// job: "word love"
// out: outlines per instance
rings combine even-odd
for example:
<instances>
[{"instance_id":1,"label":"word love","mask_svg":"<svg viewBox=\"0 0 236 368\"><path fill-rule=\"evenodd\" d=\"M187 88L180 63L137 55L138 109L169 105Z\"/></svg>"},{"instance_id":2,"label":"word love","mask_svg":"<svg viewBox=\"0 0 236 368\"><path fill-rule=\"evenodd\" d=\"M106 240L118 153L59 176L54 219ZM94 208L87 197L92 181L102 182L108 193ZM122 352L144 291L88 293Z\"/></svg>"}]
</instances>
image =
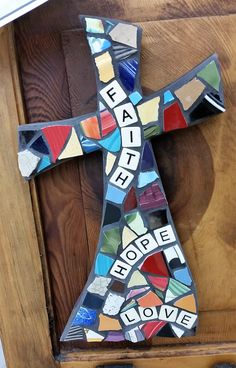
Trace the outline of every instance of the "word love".
<instances>
[{"instance_id":1,"label":"word love","mask_svg":"<svg viewBox=\"0 0 236 368\"><path fill-rule=\"evenodd\" d=\"M170 322L175 323L188 329L191 329L198 315L187 312L183 310L181 312L178 308L171 306L167 305L163 305L159 308L155 307L149 307L145 308L141 307L136 308L132 308L127 311L120 314L120 316L126 326L134 324L143 321L157 320Z\"/></svg>"}]
</instances>

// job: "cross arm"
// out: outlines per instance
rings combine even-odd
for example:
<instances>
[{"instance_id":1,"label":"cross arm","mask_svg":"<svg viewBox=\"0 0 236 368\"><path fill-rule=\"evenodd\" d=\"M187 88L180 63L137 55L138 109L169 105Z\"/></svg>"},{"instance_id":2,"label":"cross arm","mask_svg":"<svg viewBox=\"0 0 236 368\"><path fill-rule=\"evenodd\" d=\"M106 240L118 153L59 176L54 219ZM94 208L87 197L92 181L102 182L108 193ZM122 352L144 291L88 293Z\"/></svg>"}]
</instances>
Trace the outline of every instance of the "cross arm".
<instances>
[{"instance_id":1,"label":"cross arm","mask_svg":"<svg viewBox=\"0 0 236 368\"><path fill-rule=\"evenodd\" d=\"M223 112L225 111L224 104L224 100L219 61L217 55L214 54L200 64L191 71L166 87L149 96L144 98L141 103L137 106L138 112L143 125L145 138L150 138L157 135L177 129L186 128L202 121L208 116ZM145 113L152 108L153 114Z\"/></svg>"},{"instance_id":2,"label":"cross arm","mask_svg":"<svg viewBox=\"0 0 236 368\"><path fill-rule=\"evenodd\" d=\"M100 131L97 113L94 113L70 119L52 122L27 124L18 127L18 143L19 147L18 158L18 163L21 174L26 179L30 179L44 171L49 169L59 164L67 159L97 150L102 147L99 145Z\"/></svg>"}]
</instances>

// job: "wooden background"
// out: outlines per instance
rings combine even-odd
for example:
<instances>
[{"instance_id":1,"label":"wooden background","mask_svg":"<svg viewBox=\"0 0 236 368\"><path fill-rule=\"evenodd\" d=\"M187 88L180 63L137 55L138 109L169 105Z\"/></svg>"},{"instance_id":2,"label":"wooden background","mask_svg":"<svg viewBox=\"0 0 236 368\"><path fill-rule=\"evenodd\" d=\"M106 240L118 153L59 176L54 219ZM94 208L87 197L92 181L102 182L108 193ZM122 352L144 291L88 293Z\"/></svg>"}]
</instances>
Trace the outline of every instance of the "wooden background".
<instances>
[{"instance_id":1,"label":"wooden background","mask_svg":"<svg viewBox=\"0 0 236 368\"><path fill-rule=\"evenodd\" d=\"M177 340L155 338L149 343L141 343L141 347L147 345L197 343L207 343L236 341L236 276L235 212L236 206L235 185L236 129L235 115L236 107L236 1L173 1L159 0L103 1L49 0L51 1L17 21L15 28L16 43L26 111L28 122L45 121L67 118L96 109L96 91L93 72L84 35L79 28L78 13L119 18L140 23L144 30L143 39L141 74L145 94L158 89L182 75L216 50L219 55L223 71L227 112L208 121L200 126L156 138L153 142L158 164L177 229L198 288L200 315L200 328L196 337ZM55 352L65 353L76 347L87 348L86 344L76 343L59 346L58 338L83 287L92 264L100 227L102 198L102 159L100 153L94 153L85 157L74 159L44 174L36 180L46 253L42 258L47 294L48 311ZM129 346L136 350L140 346L128 344L107 344L109 348L115 348Z\"/></svg>"}]
</instances>

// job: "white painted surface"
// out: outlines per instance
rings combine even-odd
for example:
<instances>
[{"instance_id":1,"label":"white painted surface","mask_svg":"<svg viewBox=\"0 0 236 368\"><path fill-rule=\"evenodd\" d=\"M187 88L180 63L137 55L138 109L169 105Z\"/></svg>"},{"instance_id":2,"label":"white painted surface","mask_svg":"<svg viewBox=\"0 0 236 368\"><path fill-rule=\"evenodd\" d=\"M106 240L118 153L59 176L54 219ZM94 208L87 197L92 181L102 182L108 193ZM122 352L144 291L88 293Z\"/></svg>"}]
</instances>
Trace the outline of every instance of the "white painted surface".
<instances>
[{"instance_id":1,"label":"white painted surface","mask_svg":"<svg viewBox=\"0 0 236 368\"><path fill-rule=\"evenodd\" d=\"M6 365L4 356L1 342L0 340L0 368L6 368Z\"/></svg>"},{"instance_id":2,"label":"white painted surface","mask_svg":"<svg viewBox=\"0 0 236 368\"><path fill-rule=\"evenodd\" d=\"M0 27L10 22L28 12L49 0L0 0Z\"/></svg>"}]
</instances>

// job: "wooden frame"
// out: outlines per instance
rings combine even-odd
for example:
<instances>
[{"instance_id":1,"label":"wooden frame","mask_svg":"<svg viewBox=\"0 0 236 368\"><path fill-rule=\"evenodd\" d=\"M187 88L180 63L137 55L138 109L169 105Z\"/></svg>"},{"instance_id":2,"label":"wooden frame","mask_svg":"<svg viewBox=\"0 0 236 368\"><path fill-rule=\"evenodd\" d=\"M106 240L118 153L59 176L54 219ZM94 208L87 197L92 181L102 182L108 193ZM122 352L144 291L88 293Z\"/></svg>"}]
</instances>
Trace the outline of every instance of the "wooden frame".
<instances>
[{"instance_id":1,"label":"wooden frame","mask_svg":"<svg viewBox=\"0 0 236 368\"><path fill-rule=\"evenodd\" d=\"M104 355L104 351L87 351L82 354L71 352L65 355L60 355L53 357L49 328L49 319L52 312L50 304L50 299L46 300L45 296L50 294L48 279L46 272L45 257L41 257L44 251L42 234L35 186L24 182L19 175L16 160L17 152L16 131L17 125L24 121L24 113L19 81L12 28L6 27L0 30L0 74L1 78L0 93L0 121L1 125L0 144L0 163L1 181L0 185L1 213L0 229L1 271L2 276L0 280L0 317L1 335L8 368L50 368L55 367L76 368L95 367L99 364L110 363L132 363L137 367L146 367L148 362L149 367L171 367L179 368L185 366L207 368L218 362L236 362L236 343L229 343L180 346L174 347L163 346L142 350L109 350L109 354Z\"/></svg>"}]
</instances>

